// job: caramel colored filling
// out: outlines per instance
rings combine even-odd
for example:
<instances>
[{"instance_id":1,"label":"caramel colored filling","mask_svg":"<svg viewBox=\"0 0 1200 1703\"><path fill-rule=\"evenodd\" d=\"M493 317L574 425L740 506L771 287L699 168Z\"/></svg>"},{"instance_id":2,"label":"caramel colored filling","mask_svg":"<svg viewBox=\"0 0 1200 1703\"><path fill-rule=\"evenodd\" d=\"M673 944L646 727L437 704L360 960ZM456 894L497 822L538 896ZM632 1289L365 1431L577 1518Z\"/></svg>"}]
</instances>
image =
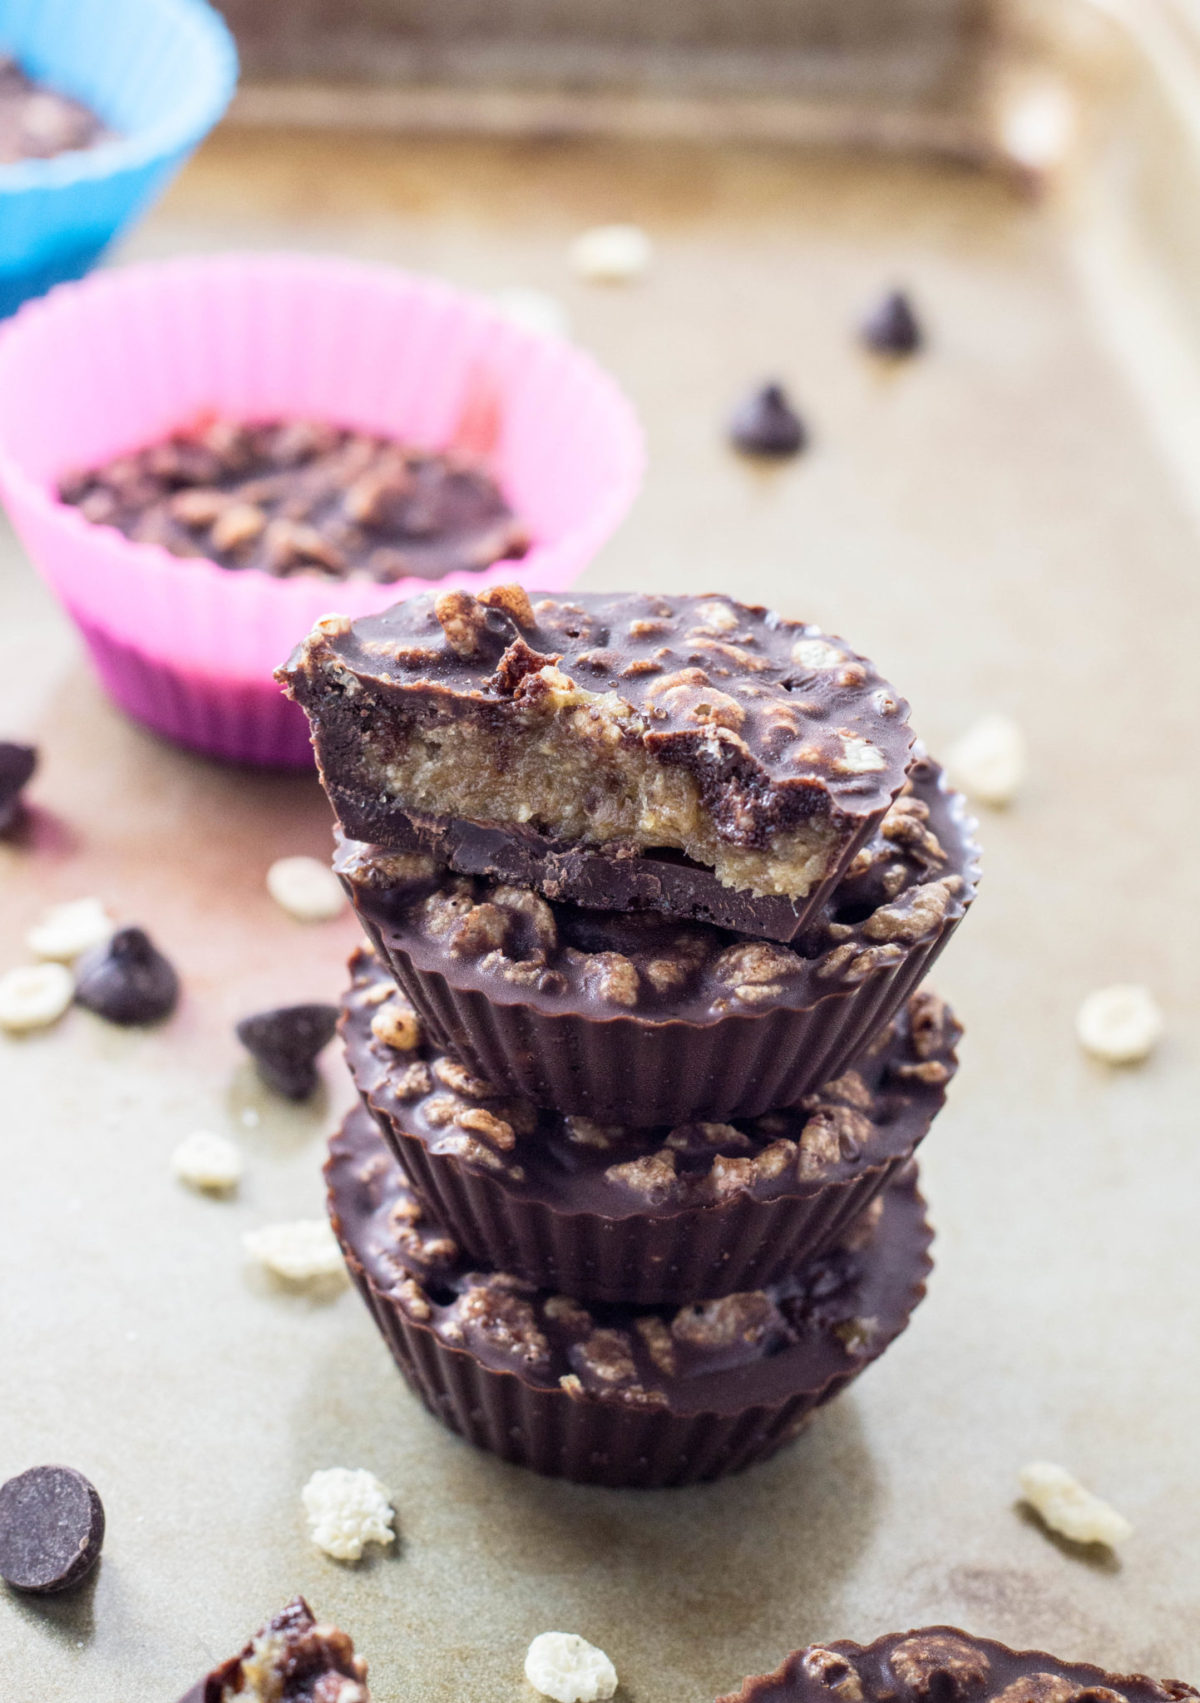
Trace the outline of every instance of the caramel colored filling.
<instances>
[{"instance_id":1,"label":"caramel colored filling","mask_svg":"<svg viewBox=\"0 0 1200 1703\"><path fill-rule=\"evenodd\" d=\"M719 834L692 772L660 762L640 742L641 718L615 694L592 696L574 689L557 694L558 702L498 731L456 718L433 724L409 724L397 746L390 739L386 751L365 736L362 755L368 784L393 797L403 809L501 823L527 824L552 837L590 844L627 841L647 849L671 848L712 869L725 885L763 895L805 896L825 877L836 849L836 837L828 823L817 819L773 835L767 849L733 845Z\"/></svg>"}]
</instances>

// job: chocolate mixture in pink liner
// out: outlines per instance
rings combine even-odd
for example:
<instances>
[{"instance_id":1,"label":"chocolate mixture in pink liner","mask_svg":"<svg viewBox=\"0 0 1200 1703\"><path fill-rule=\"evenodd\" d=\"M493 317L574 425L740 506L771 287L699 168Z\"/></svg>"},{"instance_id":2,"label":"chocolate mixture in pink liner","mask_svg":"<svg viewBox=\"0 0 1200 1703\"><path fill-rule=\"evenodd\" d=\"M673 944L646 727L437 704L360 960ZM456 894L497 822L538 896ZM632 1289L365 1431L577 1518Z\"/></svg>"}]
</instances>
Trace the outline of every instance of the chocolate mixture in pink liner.
<instances>
[{"instance_id":1,"label":"chocolate mixture in pink liner","mask_svg":"<svg viewBox=\"0 0 1200 1703\"><path fill-rule=\"evenodd\" d=\"M531 541L482 463L466 453L422 451L390 440L313 421L247 423L218 418L64 480L59 494L93 523L113 526L134 541L159 545L176 556L205 558L230 571L254 569L279 577L366 578L387 584L408 577L436 580L456 572L485 570L500 560L523 557Z\"/></svg>"}]
</instances>

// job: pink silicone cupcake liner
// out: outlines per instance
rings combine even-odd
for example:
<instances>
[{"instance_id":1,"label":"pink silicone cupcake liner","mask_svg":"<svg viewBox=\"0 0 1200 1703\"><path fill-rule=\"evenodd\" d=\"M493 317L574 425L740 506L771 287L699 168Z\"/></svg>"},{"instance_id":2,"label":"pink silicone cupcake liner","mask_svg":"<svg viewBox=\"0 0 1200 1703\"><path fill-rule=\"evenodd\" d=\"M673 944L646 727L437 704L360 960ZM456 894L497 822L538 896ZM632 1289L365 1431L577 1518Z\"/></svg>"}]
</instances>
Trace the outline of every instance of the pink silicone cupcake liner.
<instances>
[{"instance_id":1,"label":"pink silicone cupcake liner","mask_svg":"<svg viewBox=\"0 0 1200 1703\"><path fill-rule=\"evenodd\" d=\"M271 673L320 615L335 610L356 619L430 585L424 580L322 582L224 570L206 560L184 560L90 522L54 495L61 477L161 439L207 412L249 419L312 417L434 448L459 440L485 415L495 424L491 468L535 541L525 558L437 583L474 589L512 579L550 592L568 586L622 519L640 483L645 453L636 415L612 379L578 348L509 323L486 302L433 280L337 259L283 255L227 255L132 267L63 287L25 308L0 335L0 492L30 554L80 628L106 687L127 711L168 736L221 758L265 764L307 765L312 756L304 714L284 699Z\"/></svg>"}]
</instances>

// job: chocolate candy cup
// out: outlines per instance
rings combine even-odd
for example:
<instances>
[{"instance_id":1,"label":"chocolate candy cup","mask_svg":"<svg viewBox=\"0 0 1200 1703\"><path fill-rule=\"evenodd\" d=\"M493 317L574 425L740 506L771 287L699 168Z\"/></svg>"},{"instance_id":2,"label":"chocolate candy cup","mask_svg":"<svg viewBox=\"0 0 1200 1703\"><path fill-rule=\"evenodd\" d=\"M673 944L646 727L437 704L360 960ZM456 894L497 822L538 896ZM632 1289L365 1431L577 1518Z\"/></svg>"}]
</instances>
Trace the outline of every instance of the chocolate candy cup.
<instances>
[{"instance_id":1,"label":"chocolate candy cup","mask_svg":"<svg viewBox=\"0 0 1200 1703\"><path fill-rule=\"evenodd\" d=\"M351 1275L408 1384L436 1417L471 1443L542 1474L615 1487L661 1488L717 1478L767 1458L796 1436L809 1414L844 1388L901 1333L925 1289L931 1237L913 1166L897 1179L834 1249L766 1291L756 1291L675 1311L606 1306L596 1313L502 1273L471 1271L450 1239L431 1221L364 1107L358 1107L331 1143L327 1169L330 1215Z\"/></svg>"},{"instance_id":2,"label":"chocolate candy cup","mask_svg":"<svg viewBox=\"0 0 1200 1703\"><path fill-rule=\"evenodd\" d=\"M968 1699L973 1703L1076 1703L1177 1703L1200 1695L1191 1685L1173 1680L1158 1682L1140 1674L1118 1675L1087 1663L1064 1662L1041 1651L1015 1651L996 1641L973 1636L954 1627L941 1625L884 1635L867 1647L848 1641L809 1646L790 1655L775 1673L747 1679L738 1692L719 1699L717 1703L830 1703L830 1699L855 1699L859 1703L930 1703Z\"/></svg>"},{"instance_id":3,"label":"chocolate candy cup","mask_svg":"<svg viewBox=\"0 0 1200 1703\"><path fill-rule=\"evenodd\" d=\"M414 1043L417 1030L378 959L361 949L351 959L352 980L339 1024L355 1084L390 1148L422 1197L471 1259L587 1301L647 1304L693 1301L768 1285L826 1249L902 1169L942 1106L961 1029L935 994L917 994L851 1071L794 1111L734 1125L707 1123L641 1132L607 1128L505 1100L436 1048Z\"/></svg>"},{"instance_id":4,"label":"chocolate candy cup","mask_svg":"<svg viewBox=\"0 0 1200 1703\"><path fill-rule=\"evenodd\" d=\"M837 887L811 937L795 950L674 922L539 903L557 930L559 945L546 961L552 984L571 971L569 942L585 927L599 945L627 952L629 930L662 928L668 947L673 931L688 930L710 957L713 974L736 947L770 961L770 975L751 967L749 988L717 987L707 968L701 992L655 996L639 977L636 1009L611 1002L589 987L539 984L524 974L535 963L458 955L453 942L421 932L419 908L402 887L388 888L388 859L363 858L368 849L343 840L335 864L365 930L420 1015L431 1038L500 1091L567 1114L634 1128L742 1118L796 1105L817 1086L840 1075L919 986L974 898L979 859L961 797L946 787L937 766L923 757L914 767L911 801L928 812L916 829L931 831L943 857L917 878L916 855L907 853L911 883L889 901L872 878L849 873ZM869 866L902 868L886 825L860 855ZM876 925L903 910L894 939ZM481 901L497 898L496 886L475 882ZM764 987L781 965L779 986ZM926 898L937 900L919 922Z\"/></svg>"},{"instance_id":5,"label":"chocolate candy cup","mask_svg":"<svg viewBox=\"0 0 1200 1703\"><path fill-rule=\"evenodd\" d=\"M345 832L364 842L403 850L414 813L459 817L504 827L531 822L551 839L601 849L676 850L731 884L797 900L797 924L821 903L899 792L913 758L907 706L867 660L821 630L721 595L585 593L535 599L516 586L413 597L365 620L324 617L276 676L309 716L321 779Z\"/></svg>"}]
</instances>

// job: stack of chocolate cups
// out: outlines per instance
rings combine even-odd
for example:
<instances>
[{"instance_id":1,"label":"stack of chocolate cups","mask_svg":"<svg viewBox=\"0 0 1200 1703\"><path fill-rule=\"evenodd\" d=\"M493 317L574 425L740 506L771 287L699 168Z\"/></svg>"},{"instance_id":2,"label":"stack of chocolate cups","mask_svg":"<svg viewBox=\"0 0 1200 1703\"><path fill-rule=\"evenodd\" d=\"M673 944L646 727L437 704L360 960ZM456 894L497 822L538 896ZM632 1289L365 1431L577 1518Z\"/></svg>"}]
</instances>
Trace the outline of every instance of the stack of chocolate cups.
<instances>
[{"instance_id":1,"label":"stack of chocolate cups","mask_svg":"<svg viewBox=\"0 0 1200 1703\"><path fill-rule=\"evenodd\" d=\"M960 1028L922 979L975 896L977 856L962 802L913 738L905 704L864 658L816 629L719 596L586 595L535 599L516 586L421 596L358 623L327 617L279 674L309 716L323 782L339 819L336 866L371 944L355 953L340 1025L360 1104L329 1145L329 1210L352 1276L405 1377L437 1417L477 1445L543 1473L616 1486L667 1486L714 1478L768 1457L899 1335L924 1292L931 1238L912 1155L944 1102Z\"/></svg>"}]
</instances>

